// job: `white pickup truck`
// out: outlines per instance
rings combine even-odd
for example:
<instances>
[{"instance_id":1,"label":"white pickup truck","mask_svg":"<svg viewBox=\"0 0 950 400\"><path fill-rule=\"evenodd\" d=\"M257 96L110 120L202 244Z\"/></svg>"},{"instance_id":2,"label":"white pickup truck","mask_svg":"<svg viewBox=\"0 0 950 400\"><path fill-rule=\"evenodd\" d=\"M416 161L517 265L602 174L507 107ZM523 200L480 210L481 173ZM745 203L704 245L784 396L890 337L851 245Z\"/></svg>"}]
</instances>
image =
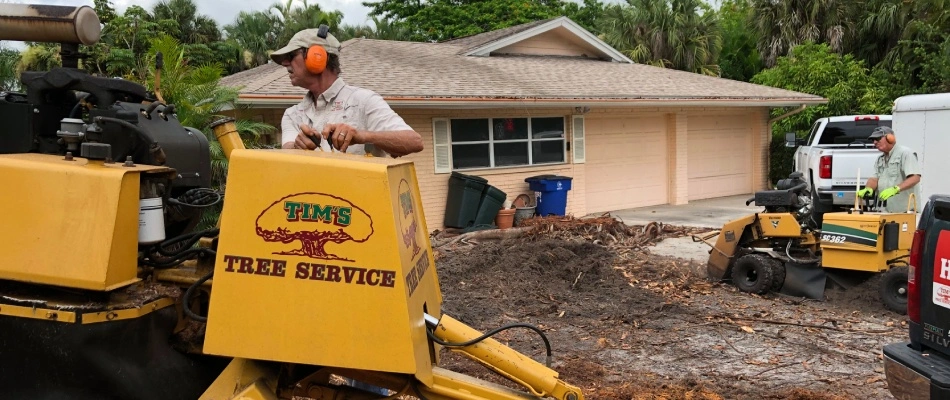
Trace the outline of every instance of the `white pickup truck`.
<instances>
[{"instance_id":1,"label":"white pickup truck","mask_svg":"<svg viewBox=\"0 0 950 400\"><path fill-rule=\"evenodd\" d=\"M794 156L794 171L802 173L809 185L815 210L820 213L832 211L836 208L844 208L854 204L855 192L858 186L863 187L869 176L873 174L873 165L880 153L867 138L875 128L881 125L891 127L892 115L852 115L820 118L813 125L807 139L798 139L794 133L786 133L786 147L798 147Z\"/></svg>"}]
</instances>

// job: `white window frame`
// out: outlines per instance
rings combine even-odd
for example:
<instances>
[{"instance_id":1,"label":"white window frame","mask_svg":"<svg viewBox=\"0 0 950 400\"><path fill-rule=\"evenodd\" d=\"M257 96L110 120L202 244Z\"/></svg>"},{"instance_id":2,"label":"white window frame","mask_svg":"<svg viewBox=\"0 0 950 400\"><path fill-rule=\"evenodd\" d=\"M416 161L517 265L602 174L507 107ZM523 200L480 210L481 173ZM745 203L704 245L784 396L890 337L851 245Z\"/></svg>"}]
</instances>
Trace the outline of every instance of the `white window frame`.
<instances>
[{"instance_id":1,"label":"white window frame","mask_svg":"<svg viewBox=\"0 0 950 400\"><path fill-rule=\"evenodd\" d=\"M534 167L568 164L569 125L574 121L564 116L551 115L548 116L481 117L433 118L433 125L434 155L436 166L435 173L447 173L454 171L489 170L513 168ZM488 119L488 140L457 142L451 142L451 120L464 120L476 119ZM476 145L479 144L488 144L489 166L483 166L454 169L454 161L452 151L453 145ZM528 164L495 166L495 144L506 144L509 143L527 143ZM508 118L517 119L523 118L528 120L528 137L524 139L495 140L494 127L495 121ZM534 163L532 147L534 142L556 142L561 141L562 161L556 162ZM558 138L547 138L539 139L533 138L533 119L539 118L561 118L563 135Z\"/></svg>"}]
</instances>

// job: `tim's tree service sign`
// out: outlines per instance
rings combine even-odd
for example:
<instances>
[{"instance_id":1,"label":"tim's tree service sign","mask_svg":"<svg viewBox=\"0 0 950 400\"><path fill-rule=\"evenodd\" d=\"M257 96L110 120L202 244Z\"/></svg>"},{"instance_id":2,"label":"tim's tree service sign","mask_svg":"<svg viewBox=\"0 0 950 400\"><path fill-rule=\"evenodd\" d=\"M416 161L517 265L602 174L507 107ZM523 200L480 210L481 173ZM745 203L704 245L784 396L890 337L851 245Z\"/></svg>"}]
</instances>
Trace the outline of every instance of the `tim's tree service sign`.
<instances>
[{"instance_id":1,"label":"tim's tree service sign","mask_svg":"<svg viewBox=\"0 0 950 400\"><path fill-rule=\"evenodd\" d=\"M946 231L941 231L938 238L934 261L933 296L933 303L950 309L950 232Z\"/></svg>"},{"instance_id":2,"label":"tim's tree service sign","mask_svg":"<svg viewBox=\"0 0 950 400\"><path fill-rule=\"evenodd\" d=\"M365 242L373 233L373 220L364 210L345 199L328 194L311 192L288 195L273 203L260 214L255 222L256 234L268 242L277 242L288 244L299 242L299 249L276 252L273 254L305 256L311 258L327 260L354 261L328 253L325 249L325 245L330 242L338 244L345 242Z\"/></svg>"}]
</instances>

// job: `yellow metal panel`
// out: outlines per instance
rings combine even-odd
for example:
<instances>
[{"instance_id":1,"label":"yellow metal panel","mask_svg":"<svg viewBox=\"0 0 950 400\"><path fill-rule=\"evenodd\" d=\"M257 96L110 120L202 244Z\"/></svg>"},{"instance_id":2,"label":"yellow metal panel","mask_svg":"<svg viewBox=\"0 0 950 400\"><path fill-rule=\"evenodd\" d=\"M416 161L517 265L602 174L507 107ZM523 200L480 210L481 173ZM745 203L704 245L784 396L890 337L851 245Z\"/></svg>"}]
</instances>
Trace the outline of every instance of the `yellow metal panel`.
<instances>
[{"instance_id":1,"label":"yellow metal panel","mask_svg":"<svg viewBox=\"0 0 950 400\"><path fill-rule=\"evenodd\" d=\"M410 258L404 251L414 252L414 247L405 245L401 231L408 229L400 210L398 182L405 178L412 193L418 195L412 162L380 158L295 150L234 150L231 155L204 352L219 355L412 374L430 367L428 354L420 305L424 303L431 314L439 314L441 299L435 279L434 263L427 241L419 241L426 234L419 197L413 198L416 244L422 249Z\"/></svg>"},{"instance_id":2,"label":"yellow metal panel","mask_svg":"<svg viewBox=\"0 0 950 400\"><path fill-rule=\"evenodd\" d=\"M710 251L710 257L707 263L707 272L710 278L717 279L723 279L726 275L731 261L735 254L737 246L746 228L756 220L756 214L751 214L726 223L723 227L718 236L715 244Z\"/></svg>"},{"instance_id":3,"label":"yellow metal panel","mask_svg":"<svg viewBox=\"0 0 950 400\"><path fill-rule=\"evenodd\" d=\"M824 214L821 238L822 263L825 267L874 272L884 271L889 268L887 261L908 254L916 226L916 215L904 213L855 213L839 212ZM883 231L884 224L896 221L898 225L898 250L884 252Z\"/></svg>"},{"instance_id":4,"label":"yellow metal panel","mask_svg":"<svg viewBox=\"0 0 950 400\"><path fill-rule=\"evenodd\" d=\"M73 312L58 310L19 306L9 305L0 305L0 315L12 316L16 317L36 319L41 319L60 322L71 323L75 323L77 315Z\"/></svg>"},{"instance_id":5,"label":"yellow metal panel","mask_svg":"<svg viewBox=\"0 0 950 400\"><path fill-rule=\"evenodd\" d=\"M802 235L801 226L792 214L788 213L761 213L759 214L762 237L770 238L771 237L798 237Z\"/></svg>"},{"instance_id":6,"label":"yellow metal panel","mask_svg":"<svg viewBox=\"0 0 950 400\"><path fill-rule=\"evenodd\" d=\"M68 162L60 156L37 154L0 155L0 174L3 178L4 195L0 197L0 218L5 225L28 228L0 232L0 254L4 254L4 262L0 264L0 279L6 279L93 290L111 290L137 281L137 249L139 173L169 169L147 166L125 167L118 163L104 164L76 158Z\"/></svg>"},{"instance_id":7,"label":"yellow metal panel","mask_svg":"<svg viewBox=\"0 0 950 400\"><path fill-rule=\"evenodd\" d=\"M198 400L218 400L241 399L245 396L250 396L249 390L257 390L256 397L248 397L252 399L270 399L277 398L274 394L277 383L277 374L274 369L252 360L234 358L202 395Z\"/></svg>"},{"instance_id":8,"label":"yellow metal panel","mask_svg":"<svg viewBox=\"0 0 950 400\"><path fill-rule=\"evenodd\" d=\"M410 334L414 352L413 356L418 367L437 363L439 351L430 350L428 346L429 342L424 324L424 312L437 318L441 316L440 304L443 303L427 229L414 168L408 163L389 169L390 200L396 227L400 264L409 268L403 271L402 277L408 292L408 310L407 320L418 322L412 325ZM431 384L432 378L431 368L418 368L415 372L418 379L427 385Z\"/></svg>"},{"instance_id":9,"label":"yellow metal panel","mask_svg":"<svg viewBox=\"0 0 950 400\"><path fill-rule=\"evenodd\" d=\"M90 313L85 313L81 315L81 320L83 324L107 322L118 320L131 319L138 318L152 312L175 304L175 299L169 298L162 298L143 305L140 307L125 309L120 309Z\"/></svg>"}]
</instances>

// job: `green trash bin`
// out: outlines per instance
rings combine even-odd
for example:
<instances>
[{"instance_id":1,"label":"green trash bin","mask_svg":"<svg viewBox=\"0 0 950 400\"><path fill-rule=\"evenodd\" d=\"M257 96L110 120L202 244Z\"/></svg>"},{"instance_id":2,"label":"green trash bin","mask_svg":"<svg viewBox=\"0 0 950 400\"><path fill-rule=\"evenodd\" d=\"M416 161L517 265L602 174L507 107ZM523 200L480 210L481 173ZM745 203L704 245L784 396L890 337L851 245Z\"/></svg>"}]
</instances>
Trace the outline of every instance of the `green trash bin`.
<instances>
[{"instance_id":1,"label":"green trash bin","mask_svg":"<svg viewBox=\"0 0 950 400\"><path fill-rule=\"evenodd\" d=\"M473 225L475 222L482 196L488 181L484 178L476 176L467 175L456 172L452 172L449 181L449 187L446 200L446 204L443 225L447 227L458 228L465 228Z\"/></svg>"},{"instance_id":2,"label":"green trash bin","mask_svg":"<svg viewBox=\"0 0 950 400\"><path fill-rule=\"evenodd\" d=\"M482 197L475 220L475 226L483 226L494 225L495 219L499 211L503 205L507 195L506 193L491 185L487 185Z\"/></svg>"}]
</instances>

